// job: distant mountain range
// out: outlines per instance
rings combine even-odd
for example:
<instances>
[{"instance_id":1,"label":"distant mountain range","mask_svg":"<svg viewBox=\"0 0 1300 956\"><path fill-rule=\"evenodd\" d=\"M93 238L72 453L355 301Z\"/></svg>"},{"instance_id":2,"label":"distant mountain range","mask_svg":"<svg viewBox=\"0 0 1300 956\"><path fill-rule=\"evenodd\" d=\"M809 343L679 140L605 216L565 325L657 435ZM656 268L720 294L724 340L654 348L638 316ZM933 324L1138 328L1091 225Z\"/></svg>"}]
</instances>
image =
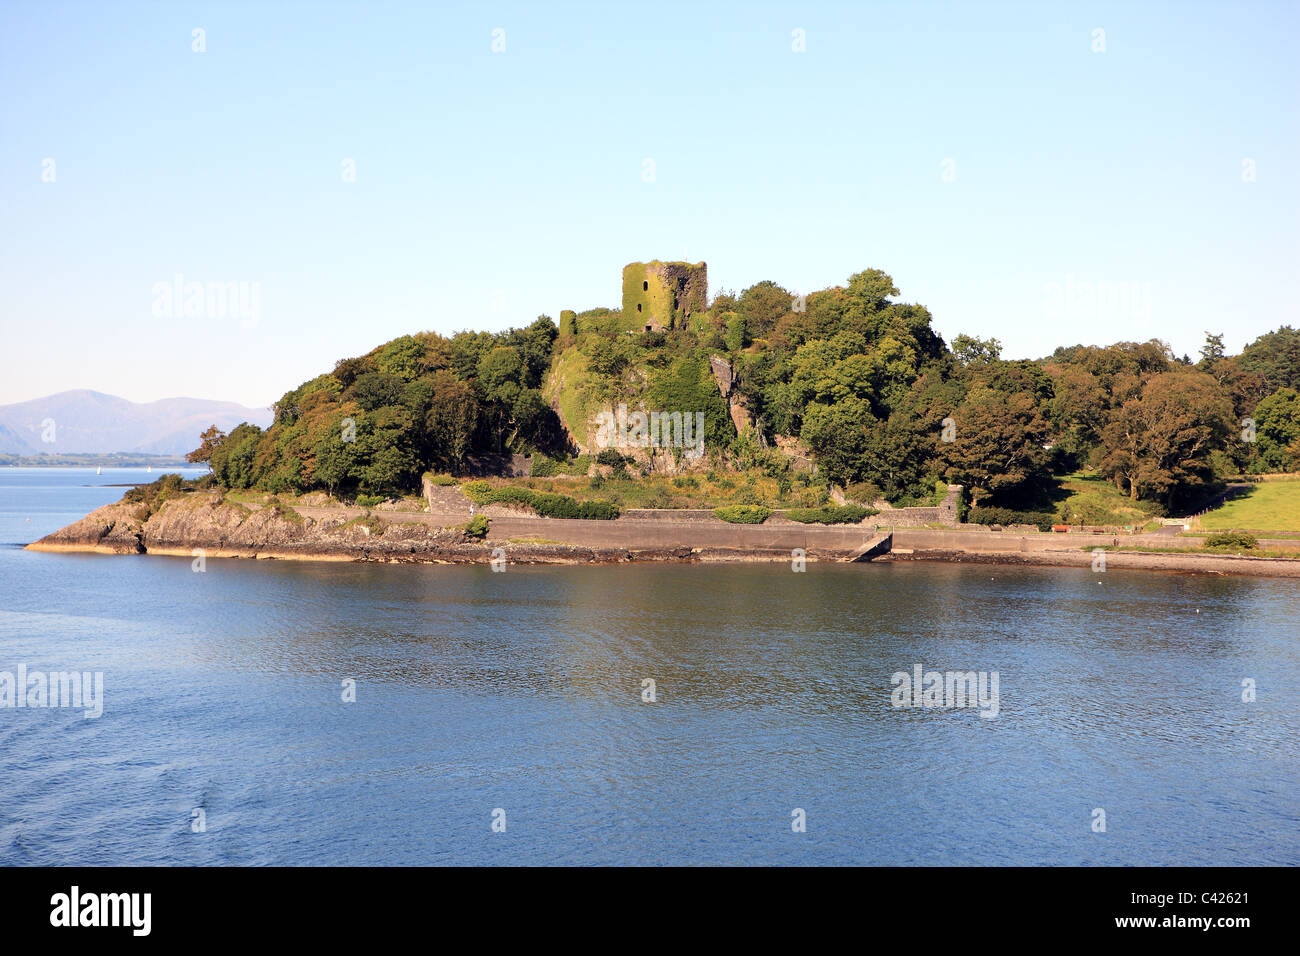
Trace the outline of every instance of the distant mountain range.
<instances>
[{"instance_id":1,"label":"distant mountain range","mask_svg":"<svg viewBox=\"0 0 1300 956\"><path fill-rule=\"evenodd\" d=\"M199 433L214 424L226 432L245 421L267 428L273 419L269 408L250 408L237 403L189 398L170 398L148 403L135 403L119 397L88 390L70 390L30 401L0 406L0 453L23 455L126 452L168 455L182 455L199 446Z\"/></svg>"}]
</instances>

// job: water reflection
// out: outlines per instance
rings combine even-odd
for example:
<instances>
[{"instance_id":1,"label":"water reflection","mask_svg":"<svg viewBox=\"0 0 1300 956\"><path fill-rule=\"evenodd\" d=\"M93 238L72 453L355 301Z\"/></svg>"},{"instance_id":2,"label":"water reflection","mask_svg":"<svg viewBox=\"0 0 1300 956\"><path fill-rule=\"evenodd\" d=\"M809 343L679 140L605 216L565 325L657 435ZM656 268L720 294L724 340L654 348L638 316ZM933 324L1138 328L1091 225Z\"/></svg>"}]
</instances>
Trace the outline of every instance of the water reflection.
<instances>
[{"instance_id":1,"label":"water reflection","mask_svg":"<svg viewBox=\"0 0 1300 956\"><path fill-rule=\"evenodd\" d=\"M9 712L0 726L7 773L0 783L0 862L466 862L1296 863L1300 598L1292 582L1147 573L951 565L812 565L801 575L782 565L523 568L323 564L209 559L202 575L186 559L56 555L0 550L0 647L4 660L105 670L106 710L101 721L76 721L61 713ZM892 709L890 674L913 667L1000 672L1000 717L986 721L974 710ZM510 807L512 842L485 840L487 810ZM214 840L186 840L189 807L209 807ZM807 808L810 828L801 844L789 841L789 810ZM1099 841L1087 825L1092 808L1106 806L1112 831ZM341 704L340 680L357 680L357 704ZM1241 678L1257 680L1259 700L1241 702ZM655 680L657 702L641 701L642 679Z\"/></svg>"}]
</instances>

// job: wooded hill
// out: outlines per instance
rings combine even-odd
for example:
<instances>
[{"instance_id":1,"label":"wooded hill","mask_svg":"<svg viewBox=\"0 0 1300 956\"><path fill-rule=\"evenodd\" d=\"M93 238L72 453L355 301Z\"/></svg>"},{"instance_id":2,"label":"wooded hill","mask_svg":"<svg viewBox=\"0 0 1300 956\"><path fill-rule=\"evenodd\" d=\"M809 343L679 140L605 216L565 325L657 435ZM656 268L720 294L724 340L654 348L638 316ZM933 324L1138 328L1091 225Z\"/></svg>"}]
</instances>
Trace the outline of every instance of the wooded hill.
<instances>
[{"instance_id":1,"label":"wooded hill","mask_svg":"<svg viewBox=\"0 0 1300 956\"><path fill-rule=\"evenodd\" d=\"M903 302L891 276L873 268L800 300L773 281L759 282L739 294L723 291L687 323L661 330L630 331L617 309L564 313L564 335L547 315L524 328L501 332L419 333L398 338L300 385L277 401L269 429L243 423L228 433L209 428L190 460L209 462L220 485L280 492L317 489L346 494L411 492L425 470L461 473L471 454L524 452L567 463L585 442L590 413L622 401L644 409L705 413L707 468L759 469L786 481L794 464L780 449L795 439L812 452L820 480L846 486L856 500L927 501L937 481L964 484L973 503L1027 509L1046 499L1058 474L1090 469L1113 481L1126 495L1174 508L1201 500L1225 475L1300 469L1300 332L1288 326L1258 338L1239 355L1224 355L1222 336L1209 334L1199 357L1175 356L1159 341L1063 347L1039 361L1003 361L997 340L960 335L949 345L934 331L926 307ZM753 424L739 431L710 369L710 357L726 359L735 374L735 393Z\"/></svg>"}]
</instances>

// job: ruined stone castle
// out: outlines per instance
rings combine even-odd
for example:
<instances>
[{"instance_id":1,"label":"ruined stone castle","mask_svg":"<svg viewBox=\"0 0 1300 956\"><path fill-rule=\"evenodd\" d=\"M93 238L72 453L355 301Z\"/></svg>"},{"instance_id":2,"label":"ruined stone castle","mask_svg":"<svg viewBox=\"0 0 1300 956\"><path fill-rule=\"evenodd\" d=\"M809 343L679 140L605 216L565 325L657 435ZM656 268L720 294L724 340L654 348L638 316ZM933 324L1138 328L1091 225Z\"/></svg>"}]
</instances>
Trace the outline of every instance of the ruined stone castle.
<instances>
[{"instance_id":1,"label":"ruined stone castle","mask_svg":"<svg viewBox=\"0 0 1300 956\"><path fill-rule=\"evenodd\" d=\"M647 263L631 263L623 268L622 327L634 331L658 331L683 327L691 314L706 312L708 306L707 263L665 262L655 260Z\"/></svg>"}]
</instances>

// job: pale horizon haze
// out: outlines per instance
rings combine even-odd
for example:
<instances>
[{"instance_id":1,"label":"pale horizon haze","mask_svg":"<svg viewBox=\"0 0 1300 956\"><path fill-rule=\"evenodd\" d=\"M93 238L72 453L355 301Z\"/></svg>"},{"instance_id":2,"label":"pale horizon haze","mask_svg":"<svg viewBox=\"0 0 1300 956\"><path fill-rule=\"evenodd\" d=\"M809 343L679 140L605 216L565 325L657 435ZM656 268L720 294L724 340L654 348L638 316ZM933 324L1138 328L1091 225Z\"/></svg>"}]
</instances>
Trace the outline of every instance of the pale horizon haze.
<instances>
[{"instance_id":1,"label":"pale horizon haze","mask_svg":"<svg viewBox=\"0 0 1300 956\"><path fill-rule=\"evenodd\" d=\"M708 262L710 294L770 279L799 294L835 285L867 267L892 274L904 300L928 306L939 334L998 337L1008 358L1040 358L1059 346L1157 338L1194 357L1208 331L1223 333L1230 353L1281 324L1297 325L1296 273L1300 258L1300 5L1293 3L840 4L40 3L11 1L0 7L0 404L89 388L140 402L187 395L263 407L335 363L410 331L503 330L548 314L619 304L622 265L657 258ZM158 301L177 278L204 287L242 283L257 314L189 316Z\"/></svg>"}]
</instances>

